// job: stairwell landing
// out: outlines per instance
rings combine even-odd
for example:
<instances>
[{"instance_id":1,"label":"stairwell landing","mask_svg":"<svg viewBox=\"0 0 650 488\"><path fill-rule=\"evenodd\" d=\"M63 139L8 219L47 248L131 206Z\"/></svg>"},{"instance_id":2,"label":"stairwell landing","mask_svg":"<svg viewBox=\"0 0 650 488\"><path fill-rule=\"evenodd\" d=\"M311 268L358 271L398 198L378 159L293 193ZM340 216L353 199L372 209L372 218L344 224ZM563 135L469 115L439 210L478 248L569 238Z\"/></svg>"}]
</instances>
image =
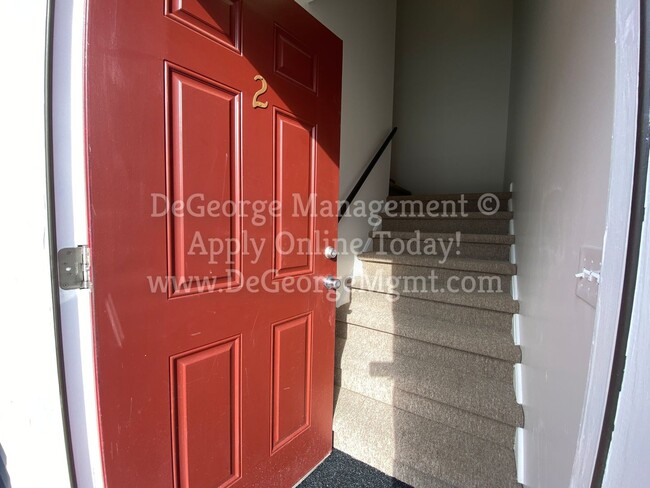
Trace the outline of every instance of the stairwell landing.
<instances>
[{"instance_id":1,"label":"stairwell landing","mask_svg":"<svg viewBox=\"0 0 650 488\"><path fill-rule=\"evenodd\" d=\"M334 447L415 487L495 488L518 487L514 450L515 428L524 426L523 409L516 401L513 380L513 366L521 361L521 352L512 337L512 319L519 305L512 297L511 282L517 267L510 262L510 248L515 238L510 232L509 193L495 193L486 198L478 194L389 197L380 231L373 231L373 251L359 255L363 272L351 280L351 301L337 310L336 385L334 428Z\"/></svg>"}]
</instances>

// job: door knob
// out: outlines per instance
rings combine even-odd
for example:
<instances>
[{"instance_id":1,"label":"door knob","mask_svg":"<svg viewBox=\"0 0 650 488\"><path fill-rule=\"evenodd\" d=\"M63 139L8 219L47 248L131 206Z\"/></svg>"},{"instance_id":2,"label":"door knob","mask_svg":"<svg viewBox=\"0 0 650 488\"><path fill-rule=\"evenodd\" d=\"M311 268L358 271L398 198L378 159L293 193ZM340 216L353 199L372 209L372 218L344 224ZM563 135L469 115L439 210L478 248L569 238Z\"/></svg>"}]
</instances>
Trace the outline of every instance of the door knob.
<instances>
[{"instance_id":1,"label":"door knob","mask_svg":"<svg viewBox=\"0 0 650 488\"><path fill-rule=\"evenodd\" d=\"M324 286L329 290L338 290L342 284L340 279L336 278L332 276L329 276L323 280Z\"/></svg>"},{"instance_id":2,"label":"door knob","mask_svg":"<svg viewBox=\"0 0 650 488\"><path fill-rule=\"evenodd\" d=\"M333 247L329 246L325 249L324 254L327 259L333 260L337 259L338 255L338 251Z\"/></svg>"}]
</instances>

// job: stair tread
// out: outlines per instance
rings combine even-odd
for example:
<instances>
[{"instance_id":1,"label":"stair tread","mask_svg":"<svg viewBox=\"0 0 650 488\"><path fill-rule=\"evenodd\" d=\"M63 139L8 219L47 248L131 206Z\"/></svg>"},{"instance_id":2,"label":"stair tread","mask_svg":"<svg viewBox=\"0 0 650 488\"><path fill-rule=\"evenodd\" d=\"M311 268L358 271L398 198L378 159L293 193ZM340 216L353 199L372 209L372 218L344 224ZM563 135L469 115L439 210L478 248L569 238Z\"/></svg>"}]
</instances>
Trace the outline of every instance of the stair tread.
<instances>
[{"instance_id":1,"label":"stair tread","mask_svg":"<svg viewBox=\"0 0 650 488\"><path fill-rule=\"evenodd\" d=\"M345 389L341 388L337 392L334 420L334 443L336 447L391 475L396 475L395 464L408 466L427 476L452 486L482 487L489 488L518 487L513 450L456 430Z\"/></svg>"},{"instance_id":2,"label":"stair tread","mask_svg":"<svg viewBox=\"0 0 650 488\"><path fill-rule=\"evenodd\" d=\"M412 200L416 201L439 200L459 200L463 195L467 201L479 200L484 195L491 193L501 200L507 200L513 197L511 192L486 192L484 193L476 193L436 194L416 195L394 196L389 196L387 200Z\"/></svg>"},{"instance_id":3,"label":"stair tread","mask_svg":"<svg viewBox=\"0 0 650 488\"><path fill-rule=\"evenodd\" d=\"M487 293L478 291L470 292L451 292L437 285L437 291L431 290L403 291L399 287L393 288L384 280L372 280L361 277L355 277L351 283L351 288L357 290L365 290L392 296L395 301L404 298L408 298L472 308L514 314L519 312L519 303L510 294L501 292L495 293ZM454 283L454 290L459 289L460 284Z\"/></svg>"},{"instance_id":4,"label":"stair tread","mask_svg":"<svg viewBox=\"0 0 650 488\"><path fill-rule=\"evenodd\" d=\"M450 369L456 369L465 373L484 377L509 383L512 382L513 362L458 349L450 348L429 342L351 324L337 322L336 333L336 346L337 358L347 355L353 354L360 349L372 349L375 354L381 354L384 362L392 360L393 355L409 357L430 363L432 367L441 366Z\"/></svg>"},{"instance_id":5,"label":"stair tread","mask_svg":"<svg viewBox=\"0 0 650 488\"><path fill-rule=\"evenodd\" d=\"M393 353L391 360L387 361L385 356L374 350L363 350L359 348L347 347L338 357L341 373L341 386L357 385L354 389L366 388L378 397L382 396L390 401L397 390L408 392L484 417L516 427L523 426L523 410L516 402L513 384L468 373Z\"/></svg>"},{"instance_id":6,"label":"stair tread","mask_svg":"<svg viewBox=\"0 0 650 488\"><path fill-rule=\"evenodd\" d=\"M506 330L510 333L512 329L513 319L512 314L482 309L478 309L439 302L433 302L404 296L396 301L393 295L359 289L355 289L351 295L352 299L352 313L359 317L365 316L376 321L380 319L385 320L392 324L398 313L425 319L441 321L457 325L465 325L473 327L488 327Z\"/></svg>"},{"instance_id":7,"label":"stair tread","mask_svg":"<svg viewBox=\"0 0 650 488\"><path fill-rule=\"evenodd\" d=\"M420 240L433 239L437 240L441 239L445 241L453 240L457 237L455 233L442 233L411 231L372 231L369 235L373 238L378 238L382 236L387 239L412 239L417 236ZM515 236L511 235L495 234L474 234L460 233L460 242L482 244L505 245L511 245L515 243ZM387 237L386 233L390 233Z\"/></svg>"},{"instance_id":8,"label":"stair tread","mask_svg":"<svg viewBox=\"0 0 650 488\"><path fill-rule=\"evenodd\" d=\"M505 261L500 261L481 259L450 257L445 260L440 259L440 256L419 254L417 255L405 254L396 254L372 251L359 254L357 257L362 261L369 261L390 264L400 264L433 268L441 268L462 271L467 271L506 275L515 275L517 270L516 265Z\"/></svg>"},{"instance_id":9,"label":"stair tread","mask_svg":"<svg viewBox=\"0 0 650 488\"><path fill-rule=\"evenodd\" d=\"M508 448L512 448L516 430L516 427L482 416L473 413L399 388L373 389L374 383L367 384L352 377L350 372L343 373L338 367L335 371L335 386L345 388L378 401L463 432Z\"/></svg>"},{"instance_id":10,"label":"stair tread","mask_svg":"<svg viewBox=\"0 0 650 488\"><path fill-rule=\"evenodd\" d=\"M454 213L447 215L443 214L437 215L404 214L398 213L391 213L390 215L386 213L380 213L379 216L383 220L511 220L513 217L513 212L502 211L490 215L479 212L465 212L464 214Z\"/></svg>"},{"instance_id":11,"label":"stair tread","mask_svg":"<svg viewBox=\"0 0 650 488\"><path fill-rule=\"evenodd\" d=\"M337 309L337 321L347 323L441 346L495 358L514 363L521 361L521 352L519 347L515 345L512 337L511 330L498 327L469 325L464 323L456 323L424 317L397 311L391 311L389 317L377 312L373 315L365 313L357 314L347 306Z\"/></svg>"},{"instance_id":12,"label":"stair tread","mask_svg":"<svg viewBox=\"0 0 650 488\"><path fill-rule=\"evenodd\" d=\"M398 263L390 263L366 260L361 263L361 277L372 283L379 280L383 280L395 287L400 282L409 284L410 288L422 289L426 284L429 288L434 287L438 289L443 287L462 290L463 282L457 280L467 280L472 279L476 281L465 283L465 290L470 291L467 287L473 283L477 284L477 289L483 289L492 292L512 293L512 277L508 275L472 271L441 268L435 268Z\"/></svg>"}]
</instances>

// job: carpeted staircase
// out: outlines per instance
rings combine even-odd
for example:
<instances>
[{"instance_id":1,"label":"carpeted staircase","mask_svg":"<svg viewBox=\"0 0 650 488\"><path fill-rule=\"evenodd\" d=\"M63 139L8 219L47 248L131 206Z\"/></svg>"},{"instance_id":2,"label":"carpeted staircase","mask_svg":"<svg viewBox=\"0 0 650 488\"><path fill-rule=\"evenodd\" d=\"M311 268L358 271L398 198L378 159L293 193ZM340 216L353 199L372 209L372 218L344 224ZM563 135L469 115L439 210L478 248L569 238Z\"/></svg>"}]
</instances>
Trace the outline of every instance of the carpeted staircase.
<instances>
[{"instance_id":1,"label":"carpeted staircase","mask_svg":"<svg viewBox=\"0 0 650 488\"><path fill-rule=\"evenodd\" d=\"M382 216L382 229L373 233L373 251L360 255L363 273L352 280L351 302L337 310L336 402L334 424L334 447L415 487L496 488L517 487L514 447L515 429L524 425L523 408L516 402L513 381L513 364L520 362L521 354L512 337L512 316L518 312L518 304L511 296L511 282L517 267L510 262L510 247L515 241L509 230L508 193L498 193L499 212L489 216L479 212L480 195L467 195L463 216L458 202L455 213L447 210L445 215L420 214L413 203L461 201L459 195L389 197L389 203L399 209ZM400 253L402 246L416 248L419 240L420 253ZM423 243L439 243L423 252Z\"/></svg>"}]
</instances>

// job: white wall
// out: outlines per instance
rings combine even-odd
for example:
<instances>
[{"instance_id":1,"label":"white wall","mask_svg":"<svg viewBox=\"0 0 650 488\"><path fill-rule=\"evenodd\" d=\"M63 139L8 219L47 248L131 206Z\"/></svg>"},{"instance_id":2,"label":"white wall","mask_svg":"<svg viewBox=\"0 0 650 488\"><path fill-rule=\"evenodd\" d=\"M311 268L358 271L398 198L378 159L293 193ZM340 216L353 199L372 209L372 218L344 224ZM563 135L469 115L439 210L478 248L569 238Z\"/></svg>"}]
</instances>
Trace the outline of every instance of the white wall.
<instances>
[{"instance_id":1,"label":"white wall","mask_svg":"<svg viewBox=\"0 0 650 488\"><path fill-rule=\"evenodd\" d=\"M514 182L514 202L520 296L525 418L526 485L551 488L569 486L585 392L594 327L595 309L575 296L580 247L588 245L602 248L605 228L612 136L615 56L615 0L530 0L515 3L514 18L513 55L506 182Z\"/></svg>"},{"instance_id":2,"label":"white wall","mask_svg":"<svg viewBox=\"0 0 650 488\"><path fill-rule=\"evenodd\" d=\"M512 0L399 0L397 19L397 50L395 81L395 122L400 131L393 150L392 176L399 184L415 193L477 192L498 190L502 187L506 148L512 31Z\"/></svg>"},{"instance_id":3,"label":"white wall","mask_svg":"<svg viewBox=\"0 0 650 488\"><path fill-rule=\"evenodd\" d=\"M392 128L394 79L396 0L316 0L309 2L302 0L300 4L344 41L340 175L340 199L344 200ZM383 200L387 197L390 162L390 151L388 149L356 198L360 201ZM371 227L366 218L349 216L344 218L339 227L339 237L349 244L354 239L367 239ZM338 261L338 274L343 277L353 275L354 253L341 254ZM344 292L340 302L346 301L347 297Z\"/></svg>"},{"instance_id":4,"label":"white wall","mask_svg":"<svg viewBox=\"0 0 650 488\"><path fill-rule=\"evenodd\" d=\"M581 488L590 484L593 476L600 440L607 400L620 313L631 211L631 201L634 176L634 164L636 151L640 49L640 2L636 0L616 0L616 58L614 115L610 175L602 274L587 383L579 434L571 481L571 488ZM644 484L640 482L636 486Z\"/></svg>"},{"instance_id":5,"label":"white wall","mask_svg":"<svg viewBox=\"0 0 650 488\"><path fill-rule=\"evenodd\" d=\"M46 1L14 2L2 0L1 4L4 20L0 35L0 58L7 70L0 79L0 91L3 95L0 140L4 173L0 181L3 234L0 244L0 253L3 257L0 291L2 298L0 331L0 474L6 467L12 488L49 486L54 488L70 486L64 440L55 348L47 225L45 116L44 95L45 91Z\"/></svg>"}]
</instances>

